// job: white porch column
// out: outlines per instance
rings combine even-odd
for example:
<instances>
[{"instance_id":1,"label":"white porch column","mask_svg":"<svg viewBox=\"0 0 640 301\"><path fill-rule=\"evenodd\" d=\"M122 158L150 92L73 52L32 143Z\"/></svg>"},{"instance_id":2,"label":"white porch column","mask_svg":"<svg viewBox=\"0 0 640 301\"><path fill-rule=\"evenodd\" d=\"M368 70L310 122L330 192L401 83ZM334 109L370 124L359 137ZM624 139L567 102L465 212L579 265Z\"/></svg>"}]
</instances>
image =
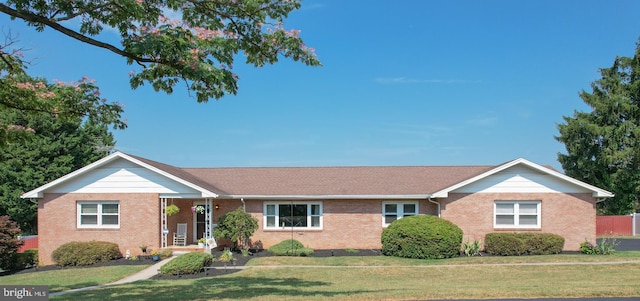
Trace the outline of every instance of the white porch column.
<instances>
[{"instance_id":1,"label":"white porch column","mask_svg":"<svg viewBox=\"0 0 640 301\"><path fill-rule=\"evenodd\" d=\"M161 248L166 248L167 246L167 237L168 233L167 220L166 210L167 204L167 199L165 198L161 198L161 230Z\"/></svg>"},{"instance_id":2,"label":"white porch column","mask_svg":"<svg viewBox=\"0 0 640 301\"><path fill-rule=\"evenodd\" d=\"M209 239L213 237L212 220L213 222L213 208L212 203L213 203L212 199L208 198L206 199L205 200L205 239Z\"/></svg>"}]
</instances>

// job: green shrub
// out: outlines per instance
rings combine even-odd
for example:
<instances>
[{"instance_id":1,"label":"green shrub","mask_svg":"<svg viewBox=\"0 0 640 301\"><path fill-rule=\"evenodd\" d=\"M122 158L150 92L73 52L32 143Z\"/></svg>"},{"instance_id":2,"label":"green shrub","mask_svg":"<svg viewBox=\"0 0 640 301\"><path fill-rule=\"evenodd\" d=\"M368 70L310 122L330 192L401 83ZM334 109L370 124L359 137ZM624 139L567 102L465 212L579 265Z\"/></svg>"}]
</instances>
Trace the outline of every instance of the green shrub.
<instances>
[{"instance_id":1,"label":"green shrub","mask_svg":"<svg viewBox=\"0 0 640 301\"><path fill-rule=\"evenodd\" d=\"M557 254L561 253L564 245L564 238L559 235L548 233L522 233L523 239L525 239L525 244L527 248L527 255L542 255Z\"/></svg>"},{"instance_id":2,"label":"green shrub","mask_svg":"<svg viewBox=\"0 0 640 301\"><path fill-rule=\"evenodd\" d=\"M461 229L450 221L431 215L420 215L414 216L404 217L393 222L382 232L382 254L389 256L394 256L407 258L426 259L435 259L456 257L459 256L463 233Z\"/></svg>"},{"instance_id":3,"label":"green shrub","mask_svg":"<svg viewBox=\"0 0 640 301\"><path fill-rule=\"evenodd\" d=\"M473 241L475 242L470 242L468 241L464 243L463 244L462 248L466 256L468 256L468 257L481 255L480 251L481 247L481 242L478 240Z\"/></svg>"},{"instance_id":4,"label":"green shrub","mask_svg":"<svg viewBox=\"0 0 640 301\"><path fill-rule=\"evenodd\" d=\"M610 255L615 253L615 247L617 246L617 242L614 238L610 239L605 237L595 244L595 245L587 241L581 243L580 248L580 252L584 254L593 255Z\"/></svg>"},{"instance_id":5,"label":"green shrub","mask_svg":"<svg viewBox=\"0 0 640 301\"><path fill-rule=\"evenodd\" d=\"M7 260L2 269L6 270L11 271L21 270L30 267L38 265L38 249L30 249L20 253L13 253L8 256Z\"/></svg>"},{"instance_id":6,"label":"green shrub","mask_svg":"<svg viewBox=\"0 0 640 301\"><path fill-rule=\"evenodd\" d=\"M517 256L522 255L526 253L526 248L525 244L523 240L517 237L515 233L490 233L485 236L485 251L490 254L494 255L511 256Z\"/></svg>"},{"instance_id":7,"label":"green shrub","mask_svg":"<svg viewBox=\"0 0 640 301\"><path fill-rule=\"evenodd\" d=\"M191 252L177 257L167 263L161 267L159 273L165 275L171 275L194 274L200 272L203 268L212 264L214 260L213 255L209 253L199 252Z\"/></svg>"},{"instance_id":8,"label":"green shrub","mask_svg":"<svg viewBox=\"0 0 640 301\"><path fill-rule=\"evenodd\" d=\"M305 248L303 244L296 240L292 239L288 239L270 247L268 250L269 253L276 256L308 256L312 255L314 251L313 249Z\"/></svg>"},{"instance_id":9,"label":"green shrub","mask_svg":"<svg viewBox=\"0 0 640 301\"><path fill-rule=\"evenodd\" d=\"M38 264L39 257L38 256L38 249L29 249L27 250L26 250L22 253L17 253L22 255L19 257L21 257L22 265L28 267L33 266L37 266Z\"/></svg>"},{"instance_id":10,"label":"green shrub","mask_svg":"<svg viewBox=\"0 0 640 301\"><path fill-rule=\"evenodd\" d=\"M109 242L99 241L77 242L78 241L67 243L62 245L52 252L52 260L59 266L79 266L90 265L115 259L121 258L122 254L120 253L118 244Z\"/></svg>"},{"instance_id":11,"label":"green shrub","mask_svg":"<svg viewBox=\"0 0 640 301\"><path fill-rule=\"evenodd\" d=\"M162 249L161 251L160 249L158 256L159 254L160 259L165 259L171 257L173 254L172 250L168 249Z\"/></svg>"},{"instance_id":12,"label":"green shrub","mask_svg":"<svg viewBox=\"0 0 640 301\"><path fill-rule=\"evenodd\" d=\"M534 255L540 255L557 254L562 251L564 244L564 238L558 235L549 233L490 233L485 236L485 251L490 254L494 255L507 256Z\"/></svg>"}]
</instances>

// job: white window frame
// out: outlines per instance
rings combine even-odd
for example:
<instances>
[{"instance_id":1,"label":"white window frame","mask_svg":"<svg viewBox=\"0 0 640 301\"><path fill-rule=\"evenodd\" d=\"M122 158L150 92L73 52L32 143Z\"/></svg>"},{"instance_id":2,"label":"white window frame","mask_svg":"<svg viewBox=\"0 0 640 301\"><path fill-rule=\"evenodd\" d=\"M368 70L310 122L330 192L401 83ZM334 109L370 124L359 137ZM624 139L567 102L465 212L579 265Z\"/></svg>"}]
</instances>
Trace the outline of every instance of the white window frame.
<instances>
[{"instance_id":1,"label":"white window frame","mask_svg":"<svg viewBox=\"0 0 640 301\"><path fill-rule=\"evenodd\" d=\"M494 228L507 228L511 229L515 228L520 229L541 229L541 201L528 200L526 201L494 201L494 212L493 216L494 220ZM504 205L505 204L509 204L513 205L514 225L498 224L497 221L497 215L508 215L503 213L498 214L497 210L498 204ZM536 215L537 219L535 225L521 225L518 218L522 215ZM536 214L524 213L520 213L520 205L524 204L529 205L536 205Z\"/></svg>"},{"instance_id":2,"label":"white window frame","mask_svg":"<svg viewBox=\"0 0 640 301\"><path fill-rule=\"evenodd\" d=\"M121 207L119 201L77 201L77 228L95 228L112 229L116 229L120 228L121 218ZM97 205L97 211L95 214L97 217L97 224L93 225L81 224L81 217L84 215L90 215L88 214L82 214L82 205ZM118 219L118 224L103 224L102 217L105 215L117 215ZM103 205L114 205L118 205L118 212L115 214L103 213Z\"/></svg>"},{"instance_id":3,"label":"white window frame","mask_svg":"<svg viewBox=\"0 0 640 301\"><path fill-rule=\"evenodd\" d=\"M386 205L392 204L396 205L397 211L394 215L396 216L396 220L400 219L406 216L414 216L419 215L419 203L416 201L383 201L382 204L382 227L386 227L391 224L386 222L386 218L387 214L386 209ZM415 206L415 212L411 214L405 214L404 209L404 205L408 205L406 204L410 204Z\"/></svg>"},{"instance_id":4,"label":"white window frame","mask_svg":"<svg viewBox=\"0 0 640 301\"><path fill-rule=\"evenodd\" d=\"M295 202L265 202L263 206L263 228L269 230L323 230L323 202L311 202L297 201ZM280 220L279 213L279 209L280 205L307 205L307 227L300 227L282 226ZM313 204L319 206L319 214L312 215L312 208ZM319 226L313 227L312 224L312 217L316 217L319 218ZM268 217L275 217L275 226L268 226ZM267 210L268 206L274 206L275 210L274 214L269 215Z\"/></svg>"}]
</instances>

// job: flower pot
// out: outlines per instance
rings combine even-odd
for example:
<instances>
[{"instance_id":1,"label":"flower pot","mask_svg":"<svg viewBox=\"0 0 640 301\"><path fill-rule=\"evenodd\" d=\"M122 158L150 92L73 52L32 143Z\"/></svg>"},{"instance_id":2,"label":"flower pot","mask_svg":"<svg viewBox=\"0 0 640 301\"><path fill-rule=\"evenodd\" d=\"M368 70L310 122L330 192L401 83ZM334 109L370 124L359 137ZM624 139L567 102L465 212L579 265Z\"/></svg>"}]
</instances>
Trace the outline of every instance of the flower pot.
<instances>
[{"instance_id":1,"label":"flower pot","mask_svg":"<svg viewBox=\"0 0 640 301\"><path fill-rule=\"evenodd\" d=\"M159 256L157 255L153 255L152 258L153 261L158 261L159 260Z\"/></svg>"},{"instance_id":2,"label":"flower pot","mask_svg":"<svg viewBox=\"0 0 640 301\"><path fill-rule=\"evenodd\" d=\"M204 248L205 244L204 243L200 243L199 241L198 246L200 248Z\"/></svg>"}]
</instances>

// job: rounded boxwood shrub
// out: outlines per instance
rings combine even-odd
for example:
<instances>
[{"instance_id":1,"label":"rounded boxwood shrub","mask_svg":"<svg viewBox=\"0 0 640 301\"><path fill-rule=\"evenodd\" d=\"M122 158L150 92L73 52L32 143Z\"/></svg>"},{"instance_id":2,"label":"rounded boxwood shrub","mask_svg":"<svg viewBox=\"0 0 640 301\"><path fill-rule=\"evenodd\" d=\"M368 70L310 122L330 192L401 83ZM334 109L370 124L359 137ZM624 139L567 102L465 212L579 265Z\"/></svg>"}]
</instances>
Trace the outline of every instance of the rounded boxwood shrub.
<instances>
[{"instance_id":1,"label":"rounded boxwood shrub","mask_svg":"<svg viewBox=\"0 0 640 301\"><path fill-rule=\"evenodd\" d=\"M269 253L276 256L307 256L312 255L314 251L313 249L305 248L302 243L294 239L288 239L270 247L268 250Z\"/></svg>"},{"instance_id":2,"label":"rounded boxwood shrub","mask_svg":"<svg viewBox=\"0 0 640 301\"><path fill-rule=\"evenodd\" d=\"M200 272L203 268L212 264L214 260L213 255L209 253L199 252L192 252L182 255L178 256L161 267L159 273L165 275L171 275L194 274Z\"/></svg>"},{"instance_id":3,"label":"rounded boxwood shrub","mask_svg":"<svg viewBox=\"0 0 640 301\"><path fill-rule=\"evenodd\" d=\"M109 242L99 241L77 242L70 242L62 245L52 252L52 258L56 265L63 266L79 266L90 265L115 259L121 258L122 255L117 244Z\"/></svg>"},{"instance_id":4,"label":"rounded boxwood shrub","mask_svg":"<svg viewBox=\"0 0 640 301\"><path fill-rule=\"evenodd\" d=\"M527 255L542 255L557 254L561 253L564 245L565 240L562 236L550 233L522 233L523 238L527 247Z\"/></svg>"},{"instance_id":5,"label":"rounded boxwood shrub","mask_svg":"<svg viewBox=\"0 0 640 301\"><path fill-rule=\"evenodd\" d=\"M558 235L549 233L490 233L485 236L485 251L490 254L494 255L507 256L534 255L540 255L557 254L561 253L564 245L564 238Z\"/></svg>"},{"instance_id":6,"label":"rounded boxwood shrub","mask_svg":"<svg viewBox=\"0 0 640 301\"><path fill-rule=\"evenodd\" d=\"M523 255L526 251L526 247L525 242L514 233L490 233L485 236L485 251L490 254L494 255L509 256L516 256Z\"/></svg>"},{"instance_id":7,"label":"rounded boxwood shrub","mask_svg":"<svg viewBox=\"0 0 640 301\"><path fill-rule=\"evenodd\" d=\"M436 259L456 257L459 255L462 242L463 232L458 226L447 220L431 215L420 215L416 216L410 216L399 219L390 224L387 228L383 230L381 238L382 242L382 252L384 255L408 258L423 259Z\"/></svg>"}]
</instances>

